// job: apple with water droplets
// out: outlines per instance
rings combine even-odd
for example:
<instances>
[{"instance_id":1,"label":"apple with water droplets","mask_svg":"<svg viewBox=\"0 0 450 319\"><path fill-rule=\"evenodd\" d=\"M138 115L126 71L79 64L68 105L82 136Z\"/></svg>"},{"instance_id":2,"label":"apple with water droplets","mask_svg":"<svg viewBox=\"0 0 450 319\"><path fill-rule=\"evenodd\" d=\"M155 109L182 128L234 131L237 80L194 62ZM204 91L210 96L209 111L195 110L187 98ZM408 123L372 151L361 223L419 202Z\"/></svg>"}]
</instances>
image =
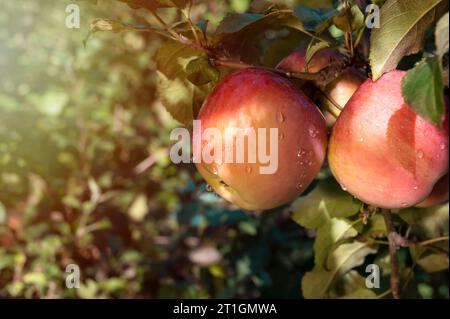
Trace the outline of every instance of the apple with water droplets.
<instances>
[{"instance_id":1,"label":"apple with water droplets","mask_svg":"<svg viewBox=\"0 0 450 319\"><path fill-rule=\"evenodd\" d=\"M226 76L213 90L204 102L197 119L201 121L201 129L193 133L194 141L200 141L200 154L214 150L212 156L217 156L216 150L221 150L222 158L209 163L205 160L195 164L200 173L219 195L243 209L254 210L264 210L280 206L294 199L304 191L320 170L326 156L327 136L325 120L317 107L307 96L287 79L268 71L254 68L238 71ZM253 131L259 134L256 145L252 148L247 137L244 144L233 143L235 136L231 138L225 133L231 128L237 128L248 132ZM276 170L269 173L262 173L262 168L268 166L259 155L261 151L276 150L277 160ZM266 129L267 138L265 142L259 140L261 129ZM234 161L227 161L223 156L227 151L232 152ZM276 140L270 140L268 131L276 128ZM236 162L237 152L243 152L244 162ZM204 139L205 133L211 133L212 127L222 134L209 134L210 138ZM248 161L253 156L255 162Z\"/></svg>"},{"instance_id":2,"label":"apple with water droplets","mask_svg":"<svg viewBox=\"0 0 450 319\"><path fill-rule=\"evenodd\" d=\"M425 201L432 192L436 183L448 173L448 142L448 125L444 124L440 127L431 124L415 113L402 97L401 82L406 72L396 70L385 74L375 82L369 79L360 86L346 105L333 128L329 144L328 161L333 174L343 188L365 203L383 208L392 209L410 207Z\"/></svg>"}]
</instances>

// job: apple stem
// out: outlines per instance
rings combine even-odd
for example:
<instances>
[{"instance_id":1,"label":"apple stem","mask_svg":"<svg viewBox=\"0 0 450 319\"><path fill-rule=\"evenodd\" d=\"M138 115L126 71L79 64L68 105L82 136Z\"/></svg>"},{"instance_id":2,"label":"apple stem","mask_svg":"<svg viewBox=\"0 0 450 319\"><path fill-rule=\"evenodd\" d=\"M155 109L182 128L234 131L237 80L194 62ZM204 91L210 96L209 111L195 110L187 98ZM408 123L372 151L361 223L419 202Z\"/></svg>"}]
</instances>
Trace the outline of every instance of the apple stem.
<instances>
[{"instance_id":1,"label":"apple stem","mask_svg":"<svg viewBox=\"0 0 450 319\"><path fill-rule=\"evenodd\" d=\"M392 217L390 210L383 209L382 212L388 234L389 248L391 266L390 285L391 291L394 299L400 299L399 286L400 282L399 277L399 271L398 258L397 254L398 246L396 240L399 236L395 229Z\"/></svg>"}]
</instances>

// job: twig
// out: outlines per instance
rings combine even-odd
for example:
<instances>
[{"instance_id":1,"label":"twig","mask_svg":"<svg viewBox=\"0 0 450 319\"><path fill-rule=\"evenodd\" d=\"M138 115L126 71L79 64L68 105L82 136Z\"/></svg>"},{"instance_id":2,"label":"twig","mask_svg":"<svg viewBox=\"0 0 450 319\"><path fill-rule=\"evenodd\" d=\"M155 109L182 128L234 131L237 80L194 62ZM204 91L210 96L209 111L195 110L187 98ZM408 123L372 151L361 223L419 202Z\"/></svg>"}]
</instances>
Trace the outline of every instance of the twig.
<instances>
[{"instance_id":1,"label":"twig","mask_svg":"<svg viewBox=\"0 0 450 319\"><path fill-rule=\"evenodd\" d=\"M397 252L398 246L396 242L397 235L399 236L395 229L392 218L391 211L383 209L382 212L388 233L389 249L391 265L390 286L392 294L394 299L400 299L399 290L399 283L400 285L399 276L399 270Z\"/></svg>"},{"instance_id":2,"label":"twig","mask_svg":"<svg viewBox=\"0 0 450 319\"><path fill-rule=\"evenodd\" d=\"M439 237L427 240L420 242L417 243L418 245L423 246L429 245L440 241L447 241L449 240L449 236L441 236L443 237Z\"/></svg>"}]
</instances>

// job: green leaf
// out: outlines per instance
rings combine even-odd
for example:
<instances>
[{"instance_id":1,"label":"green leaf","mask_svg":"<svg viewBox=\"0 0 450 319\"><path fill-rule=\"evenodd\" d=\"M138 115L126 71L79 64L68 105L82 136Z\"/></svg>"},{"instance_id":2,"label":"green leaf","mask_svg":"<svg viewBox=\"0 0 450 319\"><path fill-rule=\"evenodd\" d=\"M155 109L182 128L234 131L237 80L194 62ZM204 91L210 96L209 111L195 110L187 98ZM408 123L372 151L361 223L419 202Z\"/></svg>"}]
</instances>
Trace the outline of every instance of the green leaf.
<instances>
[{"instance_id":1,"label":"green leaf","mask_svg":"<svg viewBox=\"0 0 450 319\"><path fill-rule=\"evenodd\" d=\"M437 125L441 125L444 117L445 109L444 99L443 95L444 91L439 63L436 57L432 58L427 58L418 63L415 67L407 72L402 81L402 93L405 100L416 113L431 123Z\"/></svg>"},{"instance_id":2,"label":"green leaf","mask_svg":"<svg viewBox=\"0 0 450 319\"><path fill-rule=\"evenodd\" d=\"M305 298L315 299L316 298L325 298L329 297L329 291L337 277L342 276L352 269L363 264L365 257L370 254L376 253L376 249L370 247L367 243L353 242L354 243L342 244L329 254L327 261L327 266L329 271L318 269L306 273L302 280L302 291Z\"/></svg>"},{"instance_id":3,"label":"green leaf","mask_svg":"<svg viewBox=\"0 0 450 319\"><path fill-rule=\"evenodd\" d=\"M418 234L422 238L433 238L441 236L447 236L449 233L449 203L426 208L410 208L402 210L398 213L398 216L409 224L412 228L414 232Z\"/></svg>"},{"instance_id":4,"label":"green leaf","mask_svg":"<svg viewBox=\"0 0 450 319\"><path fill-rule=\"evenodd\" d=\"M341 298L344 299L376 299L377 297L376 293L374 291L367 289L359 289Z\"/></svg>"},{"instance_id":5,"label":"green leaf","mask_svg":"<svg viewBox=\"0 0 450 319\"><path fill-rule=\"evenodd\" d=\"M308 65L315 54L321 50L329 47L329 44L323 41L321 41L314 44L315 45L308 46L305 57L306 69L308 68Z\"/></svg>"},{"instance_id":6,"label":"green leaf","mask_svg":"<svg viewBox=\"0 0 450 319\"><path fill-rule=\"evenodd\" d=\"M330 292L330 298L351 298L353 297L348 297L357 291L364 290L366 289L366 278L361 275L355 270L351 270L336 280L334 284L333 283L333 288Z\"/></svg>"},{"instance_id":7,"label":"green leaf","mask_svg":"<svg viewBox=\"0 0 450 319\"><path fill-rule=\"evenodd\" d=\"M303 24L306 30L311 31L316 31L320 29L322 30L324 25L334 16L338 15L340 13L336 9L332 8L312 8L305 5L301 4L294 7L294 14Z\"/></svg>"},{"instance_id":8,"label":"green leaf","mask_svg":"<svg viewBox=\"0 0 450 319\"><path fill-rule=\"evenodd\" d=\"M449 13L447 12L438 22L436 26L435 34L436 48L437 48L436 52L439 58L440 64L442 71L442 76L444 84L447 86L449 85L448 80L449 76L448 69L448 63L445 68L442 63L442 59L445 53L449 52Z\"/></svg>"},{"instance_id":9,"label":"green leaf","mask_svg":"<svg viewBox=\"0 0 450 319\"><path fill-rule=\"evenodd\" d=\"M320 268L324 268L329 252L337 242L357 236L358 232L348 220L332 218L324 225L318 229L314 245L315 259L315 266Z\"/></svg>"},{"instance_id":10,"label":"green leaf","mask_svg":"<svg viewBox=\"0 0 450 319\"><path fill-rule=\"evenodd\" d=\"M221 34L229 34L239 32L253 23L266 17L262 14L241 13L243 14L235 13L231 13L226 16L220 23L216 31L216 35Z\"/></svg>"},{"instance_id":11,"label":"green leaf","mask_svg":"<svg viewBox=\"0 0 450 319\"><path fill-rule=\"evenodd\" d=\"M83 43L86 47L86 45L91 36L100 31L106 31L115 33L126 32L149 32L158 34L163 35L165 31L154 28L150 26L138 25L134 25L119 21L108 19L94 19L90 24L90 30L83 41Z\"/></svg>"},{"instance_id":12,"label":"green leaf","mask_svg":"<svg viewBox=\"0 0 450 319\"><path fill-rule=\"evenodd\" d=\"M192 121L196 115L208 93L213 88L209 84L200 86L196 86L189 81L185 71L188 63L202 55L202 53L194 49L186 47L174 41L168 41L159 49L155 56L155 61L157 65L158 75L157 89L162 103L171 115L180 122L188 126L192 125Z\"/></svg>"},{"instance_id":13,"label":"green leaf","mask_svg":"<svg viewBox=\"0 0 450 319\"><path fill-rule=\"evenodd\" d=\"M332 217L341 218L348 217L356 214L360 210L360 205L352 200L352 196L342 190L338 183L331 178L320 181L316 188L307 195L299 198L291 205L290 210L293 212L292 217L294 221L305 227L312 228L318 228L327 223Z\"/></svg>"},{"instance_id":14,"label":"green leaf","mask_svg":"<svg viewBox=\"0 0 450 319\"><path fill-rule=\"evenodd\" d=\"M266 50L265 45L277 39L280 34L287 33L289 29L292 29L312 37L311 33L305 29L301 21L293 15L293 12L288 10L276 10L264 15L260 14L233 14L229 15L221 22L214 35L212 40L213 46L226 51L234 58L238 58L245 62L255 64L260 64Z\"/></svg>"},{"instance_id":15,"label":"green leaf","mask_svg":"<svg viewBox=\"0 0 450 319\"><path fill-rule=\"evenodd\" d=\"M286 36L282 36L278 38L271 42L264 54L263 65L269 67L274 67L284 58L294 51L299 47L305 47L311 42L311 38L305 34L301 32L294 30L289 30L289 32Z\"/></svg>"},{"instance_id":16,"label":"green leaf","mask_svg":"<svg viewBox=\"0 0 450 319\"><path fill-rule=\"evenodd\" d=\"M178 8L182 9L186 7L193 0L118 0L118 1L126 3L131 7L135 9L140 8L145 8L150 10L154 10L160 8L178 7Z\"/></svg>"},{"instance_id":17,"label":"green leaf","mask_svg":"<svg viewBox=\"0 0 450 319\"><path fill-rule=\"evenodd\" d=\"M203 85L212 82L217 83L220 77L220 72L211 64L207 56L203 56L192 60L187 64L186 69L187 77L189 81L196 85Z\"/></svg>"},{"instance_id":18,"label":"green leaf","mask_svg":"<svg viewBox=\"0 0 450 319\"><path fill-rule=\"evenodd\" d=\"M436 252L431 251L425 247L423 247L416 245L410 247L411 258L426 272L431 273L449 269L449 261L448 257L442 254L434 253Z\"/></svg>"},{"instance_id":19,"label":"green leaf","mask_svg":"<svg viewBox=\"0 0 450 319\"><path fill-rule=\"evenodd\" d=\"M435 37L437 52L437 54L441 60L445 53L449 51L449 12L448 12L443 16L441 17L436 26L435 33Z\"/></svg>"},{"instance_id":20,"label":"green leaf","mask_svg":"<svg viewBox=\"0 0 450 319\"><path fill-rule=\"evenodd\" d=\"M383 73L388 72L396 68L398 63L404 56L417 53L422 49L422 42L426 31L429 26L446 11L448 5L448 1L438 0L404 0L400 1L396 0L387 0L380 10L380 28L374 28L371 32L371 42L370 61L373 80L377 80Z\"/></svg>"},{"instance_id":21,"label":"green leaf","mask_svg":"<svg viewBox=\"0 0 450 319\"><path fill-rule=\"evenodd\" d=\"M378 238L385 237L387 236L387 232L385 222L383 217L379 214L375 214L370 218L368 222L367 229L364 231L369 237L374 238Z\"/></svg>"},{"instance_id":22,"label":"green leaf","mask_svg":"<svg viewBox=\"0 0 450 319\"><path fill-rule=\"evenodd\" d=\"M343 10L339 15L333 17L332 20L333 24L339 29L345 32L352 32L360 29L365 26L364 22L365 20L364 15L360 9L357 5L354 5L347 10Z\"/></svg>"}]
</instances>

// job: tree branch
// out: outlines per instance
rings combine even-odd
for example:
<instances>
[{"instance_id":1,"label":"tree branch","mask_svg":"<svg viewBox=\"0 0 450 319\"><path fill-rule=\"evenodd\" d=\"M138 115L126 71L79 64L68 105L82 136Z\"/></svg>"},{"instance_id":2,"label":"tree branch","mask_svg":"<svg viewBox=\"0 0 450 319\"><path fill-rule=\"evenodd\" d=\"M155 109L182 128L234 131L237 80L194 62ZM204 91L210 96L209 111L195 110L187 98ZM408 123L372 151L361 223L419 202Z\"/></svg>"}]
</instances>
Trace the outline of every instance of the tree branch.
<instances>
[{"instance_id":1,"label":"tree branch","mask_svg":"<svg viewBox=\"0 0 450 319\"><path fill-rule=\"evenodd\" d=\"M218 66L226 67L236 69L255 68L267 70L278 74L285 77L305 80L314 81L325 84L325 85L333 80L349 66L349 61L345 59L342 61L336 61L325 68L319 71L314 73L304 72L289 72L284 70L260 66L256 66L241 62L242 61L231 60L224 58L211 58L214 64Z\"/></svg>"},{"instance_id":2,"label":"tree branch","mask_svg":"<svg viewBox=\"0 0 450 319\"><path fill-rule=\"evenodd\" d=\"M389 245L389 249L391 264L390 289L395 300L400 298L399 287L400 282L399 279L399 269L398 262L397 251L399 247L397 241L400 236L396 231L393 223L391 211L383 209L382 212L386 226L388 234Z\"/></svg>"}]
</instances>

